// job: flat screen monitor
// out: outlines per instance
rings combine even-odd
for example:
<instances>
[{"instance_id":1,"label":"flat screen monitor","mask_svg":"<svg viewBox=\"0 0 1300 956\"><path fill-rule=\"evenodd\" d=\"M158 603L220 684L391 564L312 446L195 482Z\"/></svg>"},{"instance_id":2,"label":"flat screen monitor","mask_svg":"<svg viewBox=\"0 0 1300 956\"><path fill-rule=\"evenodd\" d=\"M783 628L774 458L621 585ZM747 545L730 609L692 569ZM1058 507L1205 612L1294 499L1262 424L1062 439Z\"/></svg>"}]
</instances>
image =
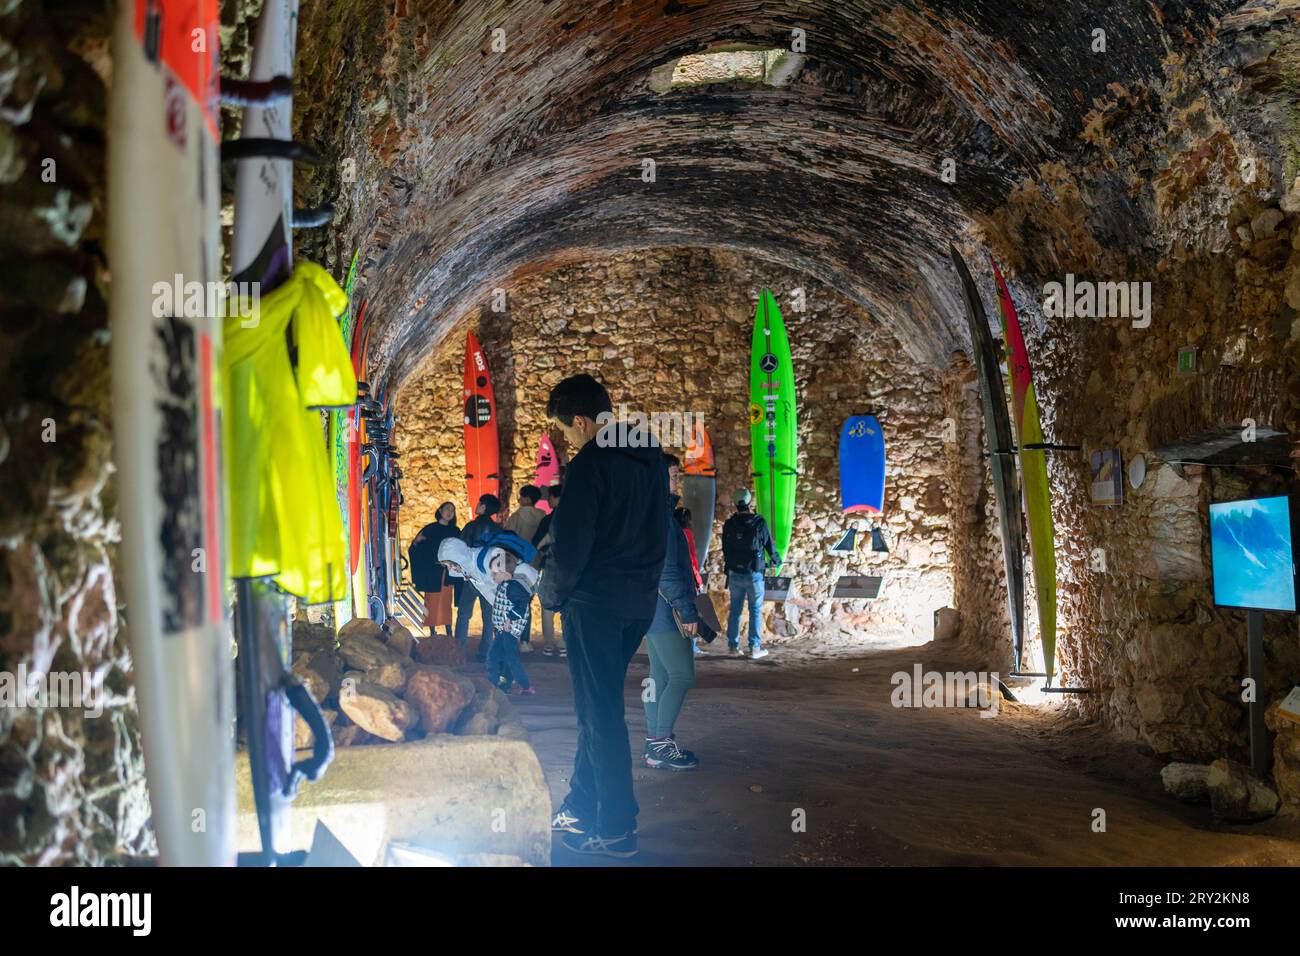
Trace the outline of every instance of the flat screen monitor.
<instances>
[{"instance_id":1,"label":"flat screen monitor","mask_svg":"<svg viewBox=\"0 0 1300 956\"><path fill-rule=\"evenodd\" d=\"M1219 606L1288 612L1296 612L1296 581L1291 499L1287 495L1211 503L1209 509L1214 603Z\"/></svg>"}]
</instances>

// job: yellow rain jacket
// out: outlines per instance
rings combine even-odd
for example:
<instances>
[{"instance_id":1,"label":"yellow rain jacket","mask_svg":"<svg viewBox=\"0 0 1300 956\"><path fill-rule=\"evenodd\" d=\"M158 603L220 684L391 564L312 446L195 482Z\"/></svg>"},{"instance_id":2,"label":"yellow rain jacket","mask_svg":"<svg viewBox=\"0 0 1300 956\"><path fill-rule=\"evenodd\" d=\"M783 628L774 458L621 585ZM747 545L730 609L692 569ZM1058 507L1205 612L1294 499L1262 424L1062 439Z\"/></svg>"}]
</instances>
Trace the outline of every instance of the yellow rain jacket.
<instances>
[{"instance_id":1,"label":"yellow rain jacket","mask_svg":"<svg viewBox=\"0 0 1300 956\"><path fill-rule=\"evenodd\" d=\"M347 539L343 531L332 466L318 409L351 405L356 401L356 382L350 356L335 318L347 308L347 296L325 270L310 262L299 262L291 278L260 301L260 309L251 315L229 315L224 319L225 447L230 514L230 575L236 578L272 577L286 591L312 604L339 601L347 595ZM290 362L289 342L297 352L297 369Z\"/></svg>"}]
</instances>

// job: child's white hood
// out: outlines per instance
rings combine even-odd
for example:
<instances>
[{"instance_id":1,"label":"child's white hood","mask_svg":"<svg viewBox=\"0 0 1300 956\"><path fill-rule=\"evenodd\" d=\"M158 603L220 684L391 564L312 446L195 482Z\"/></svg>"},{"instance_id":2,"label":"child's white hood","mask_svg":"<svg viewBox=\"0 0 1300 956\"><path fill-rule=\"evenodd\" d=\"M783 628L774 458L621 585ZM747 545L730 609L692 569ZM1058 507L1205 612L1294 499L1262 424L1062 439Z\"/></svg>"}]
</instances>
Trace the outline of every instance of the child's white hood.
<instances>
[{"instance_id":1,"label":"child's white hood","mask_svg":"<svg viewBox=\"0 0 1300 956\"><path fill-rule=\"evenodd\" d=\"M463 575L452 575L466 577L489 603L493 603L497 586L491 577L490 569L497 558L505 553L500 547L483 548L471 548L458 538L447 538L440 544L438 555L439 561L452 561L462 569ZM526 587L530 593L535 592L538 581L538 572L529 564L522 562L513 571L514 578Z\"/></svg>"},{"instance_id":2,"label":"child's white hood","mask_svg":"<svg viewBox=\"0 0 1300 956\"><path fill-rule=\"evenodd\" d=\"M480 570L478 560L481 549L471 548L460 538L447 538L439 546L438 561L451 561L460 567L462 574L452 576L462 576L471 582L477 591L491 604L494 598L496 586L488 572ZM484 564L490 566L490 562L485 560Z\"/></svg>"}]
</instances>

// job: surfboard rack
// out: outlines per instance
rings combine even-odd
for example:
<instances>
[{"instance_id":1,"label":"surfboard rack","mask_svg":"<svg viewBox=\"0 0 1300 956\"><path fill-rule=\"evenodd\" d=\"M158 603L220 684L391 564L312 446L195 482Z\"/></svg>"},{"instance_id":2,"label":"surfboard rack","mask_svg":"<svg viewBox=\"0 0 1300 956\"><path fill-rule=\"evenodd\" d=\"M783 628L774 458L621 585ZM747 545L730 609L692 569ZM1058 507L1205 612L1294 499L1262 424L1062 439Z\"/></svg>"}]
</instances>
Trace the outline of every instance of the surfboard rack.
<instances>
[{"instance_id":1,"label":"surfboard rack","mask_svg":"<svg viewBox=\"0 0 1300 956\"><path fill-rule=\"evenodd\" d=\"M1008 456L1017 454L1023 450L1039 450L1057 452L1080 452L1084 449L1082 445L1072 444L1042 443L1032 443L1021 446L1013 446L1007 449L996 449L988 453L993 456Z\"/></svg>"},{"instance_id":2,"label":"surfboard rack","mask_svg":"<svg viewBox=\"0 0 1300 956\"><path fill-rule=\"evenodd\" d=\"M242 137L244 138L222 141L220 149L220 159L222 164L256 158L267 158L293 161L315 166L322 166L326 164L325 158L313 149L298 141L277 139L266 137Z\"/></svg>"},{"instance_id":3,"label":"surfboard rack","mask_svg":"<svg viewBox=\"0 0 1300 956\"><path fill-rule=\"evenodd\" d=\"M1073 687L1045 687L1040 690L1044 693L1090 695L1094 693L1093 688Z\"/></svg>"},{"instance_id":4,"label":"surfboard rack","mask_svg":"<svg viewBox=\"0 0 1300 956\"><path fill-rule=\"evenodd\" d=\"M1008 674L1009 677L1018 678L1046 678L1048 675L1044 672L1029 672L1013 671Z\"/></svg>"},{"instance_id":5,"label":"surfboard rack","mask_svg":"<svg viewBox=\"0 0 1300 956\"><path fill-rule=\"evenodd\" d=\"M293 229L301 229L316 228L326 225L333 220L335 213L332 203L325 203L318 206L294 209L291 224Z\"/></svg>"},{"instance_id":6,"label":"surfboard rack","mask_svg":"<svg viewBox=\"0 0 1300 956\"><path fill-rule=\"evenodd\" d=\"M873 599L878 597L884 579L880 576L860 575L847 575L838 578L833 588L831 597L836 600L853 599Z\"/></svg>"},{"instance_id":7,"label":"surfboard rack","mask_svg":"<svg viewBox=\"0 0 1300 956\"><path fill-rule=\"evenodd\" d=\"M293 95L293 82L291 76L277 75L268 80L262 81L247 80L225 77L221 78L219 96L220 102L226 106L250 108L265 108L285 100Z\"/></svg>"},{"instance_id":8,"label":"surfboard rack","mask_svg":"<svg viewBox=\"0 0 1300 956\"><path fill-rule=\"evenodd\" d=\"M1070 444L1048 443L1045 442L1041 443L1031 443L1021 447L1025 450L1038 450L1068 452L1075 452L1082 451L1083 447L1081 444Z\"/></svg>"}]
</instances>

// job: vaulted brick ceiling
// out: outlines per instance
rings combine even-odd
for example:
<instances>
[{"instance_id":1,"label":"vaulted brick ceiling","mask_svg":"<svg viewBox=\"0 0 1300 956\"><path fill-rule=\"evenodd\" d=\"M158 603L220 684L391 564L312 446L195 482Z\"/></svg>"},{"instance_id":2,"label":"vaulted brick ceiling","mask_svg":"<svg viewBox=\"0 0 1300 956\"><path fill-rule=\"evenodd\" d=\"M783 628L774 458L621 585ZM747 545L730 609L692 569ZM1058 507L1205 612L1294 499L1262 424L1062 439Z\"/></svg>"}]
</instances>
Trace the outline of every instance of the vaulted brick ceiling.
<instances>
[{"instance_id":1,"label":"vaulted brick ceiling","mask_svg":"<svg viewBox=\"0 0 1300 956\"><path fill-rule=\"evenodd\" d=\"M727 0L665 0L420 3L398 0L395 15L338 30L345 5L318 4L304 11L304 105L336 103L344 109L332 130L359 162L359 185L343 186L347 245L364 250L363 283L376 323L371 355L389 381L403 380L455 322L521 274L619 249L673 245L726 246L792 265L832 284L897 328L914 360L940 364L965 335L945 247L1044 163L1077 149L1082 116L1110 84L1152 80L1168 50L1202 43L1230 2L1067 2L1056 0L914 2ZM788 48L795 28L806 31L808 63L789 86L775 89L738 83L656 93L647 85L652 68L676 57L731 43ZM311 38L325 36L328 18L345 59L310 51ZM945 184L938 173L945 157L956 159L957 182ZM506 52L491 51L491 30L505 30ZM645 158L656 161L656 183L640 179ZM1106 30L1106 53L1091 50L1095 29ZM357 89L338 93L351 77Z\"/></svg>"}]
</instances>

